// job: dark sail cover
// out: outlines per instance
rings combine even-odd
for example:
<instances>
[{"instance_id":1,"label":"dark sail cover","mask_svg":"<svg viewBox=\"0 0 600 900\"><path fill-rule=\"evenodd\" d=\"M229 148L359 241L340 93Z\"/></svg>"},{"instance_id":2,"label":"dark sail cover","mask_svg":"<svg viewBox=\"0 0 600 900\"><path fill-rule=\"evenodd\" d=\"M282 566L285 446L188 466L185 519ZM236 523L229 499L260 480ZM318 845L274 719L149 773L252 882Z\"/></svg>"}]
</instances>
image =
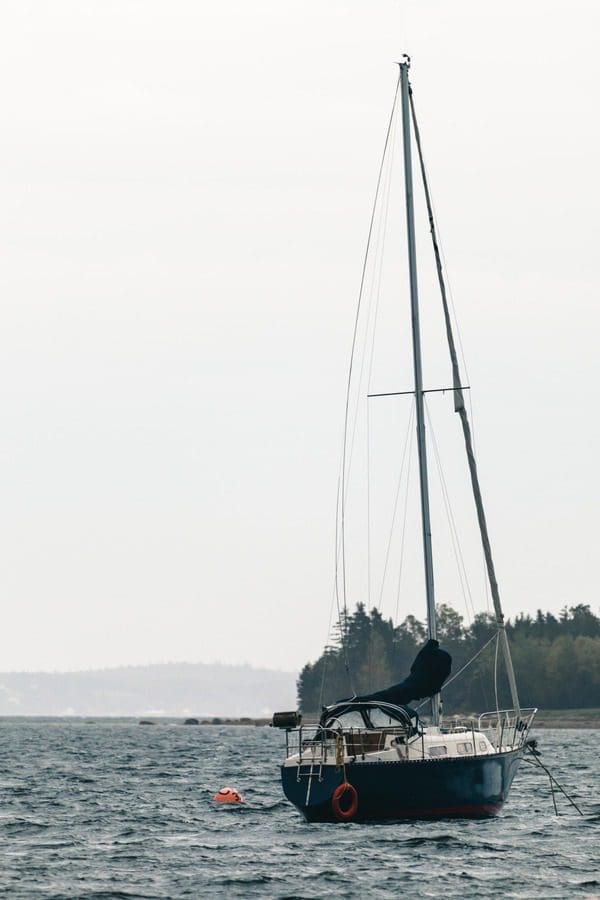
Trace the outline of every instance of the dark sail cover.
<instances>
[{"instance_id":1,"label":"dark sail cover","mask_svg":"<svg viewBox=\"0 0 600 900\"><path fill-rule=\"evenodd\" d=\"M419 652L411 667L409 676L403 681L378 692L353 698L358 701L380 701L400 705L406 704L413 700L430 697L438 692L450 673L451 669L452 659L449 653L441 649L437 640L429 639Z\"/></svg>"}]
</instances>

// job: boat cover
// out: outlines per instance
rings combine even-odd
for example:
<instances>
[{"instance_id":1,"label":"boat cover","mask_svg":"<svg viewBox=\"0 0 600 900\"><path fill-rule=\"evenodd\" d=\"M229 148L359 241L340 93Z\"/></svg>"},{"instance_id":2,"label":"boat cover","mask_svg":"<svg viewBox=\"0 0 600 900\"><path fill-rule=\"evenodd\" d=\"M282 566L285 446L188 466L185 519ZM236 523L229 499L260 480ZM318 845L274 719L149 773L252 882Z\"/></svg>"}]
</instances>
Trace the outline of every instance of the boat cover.
<instances>
[{"instance_id":1,"label":"boat cover","mask_svg":"<svg viewBox=\"0 0 600 900\"><path fill-rule=\"evenodd\" d=\"M451 669L452 659L449 653L441 649L437 640L429 639L419 652L411 667L409 676L403 681L380 691L354 698L357 701L380 701L398 705L408 704L412 700L417 700L430 697L437 693L450 673Z\"/></svg>"}]
</instances>

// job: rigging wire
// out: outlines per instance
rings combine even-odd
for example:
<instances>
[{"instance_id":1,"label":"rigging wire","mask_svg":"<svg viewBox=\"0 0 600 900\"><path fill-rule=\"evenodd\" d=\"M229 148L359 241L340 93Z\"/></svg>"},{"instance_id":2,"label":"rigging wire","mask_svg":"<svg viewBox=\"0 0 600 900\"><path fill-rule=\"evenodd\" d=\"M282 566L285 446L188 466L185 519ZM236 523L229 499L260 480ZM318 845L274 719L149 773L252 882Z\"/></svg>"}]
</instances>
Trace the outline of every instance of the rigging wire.
<instances>
[{"instance_id":1,"label":"rigging wire","mask_svg":"<svg viewBox=\"0 0 600 900\"><path fill-rule=\"evenodd\" d=\"M367 394L370 394L374 359L377 328L377 322L380 303L384 253L387 234L387 227L391 190L391 185L396 139L396 129L392 129L392 138L385 184L383 194L385 198L384 211L380 217L375 248L375 262L372 273L369 308L369 313L376 280L375 303L371 333L371 343L367 381ZM371 433L370 428L370 405L367 399L366 408L366 440L367 492L367 589L369 608L371 608L371 495L370 485L371 481L370 452ZM365 334L365 346L367 341L369 322ZM359 379L359 397L361 379ZM356 429L356 418L354 425Z\"/></svg>"},{"instance_id":2,"label":"rigging wire","mask_svg":"<svg viewBox=\"0 0 600 900\"><path fill-rule=\"evenodd\" d=\"M414 402L411 407L406 431L396 492L388 541L385 555L383 572L379 597L379 608L382 612L383 597L393 536L401 487L404 473L404 468L407 457L407 450L413 434L413 423L415 411Z\"/></svg>"},{"instance_id":3,"label":"rigging wire","mask_svg":"<svg viewBox=\"0 0 600 900\"><path fill-rule=\"evenodd\" d=\"M340 516L340 543L339 548L336 540L336 591L339 591L338 582L338 552L341 551L342 585L342 593L344 616L344 621L342 635L346 643L347 603L345 535L345 516L348 432L351 387L355 356L359 322L367 267L370 252L373 229L385 163L396 110L400 84L400 78L398 78L391 112L385 139L384 148L378 175L362 268L348 372L344 421L343 444L341 471L341 486L338 496L338 508Z\"/></svg>"},{"instance_id":4,"label":"rigging wire","mask_svg":"<svg viewBox=\"0 0 600 900\"><path fill-rule=\"evenodd\" d=\"M444 272L445 282L452 312L452 316L457 336L462 365L465 373L466 383L470 383L467 363L463 345L461 332L454 302L453 294L442 240L439 227L439 222L436 210L430 181L422 147L419 139L419 155L424 177L427 183L433 221L434 221L436 237ZM413 124L417 133L416 113L414 101L414 96L411 89L410 100Z\"/></svg>"},{"instance_id":5,"label":"rigging wire","mask_svg":"<svg viewBox=\"0 0 600 900\"><path fill-rule=\"evenodd\" d=\"M413 428L410 433L410 440L408 454L407 476L404 500L404 511L402 532L401 536L400 557L399 570L396 595L396 605L394 621L398 622L402 577L403 571L406 529L408 508L408 497L409 493L413 443L415 430ZM413 418L415 408L413 400Z\"/></svg>"},{"instance_id":6,"label":"rigging wire","mask_svg":"<svg viewBox=\"0 0 600 900\"><path fill-rule=\"evenodd\" d=\"M419 158L424 181L427 185L431 215L435 230L436 240L444 273L444 277L455 332L457 336L461 363L465 373L466 383L470 384L470 378L464 346L451 283L439 225L439 221L420 139L417 137L418 142ZM473 401L473 391L469 391L468 399L469 407L469 414L472 434L473 454L476 460L475 423ZM491 613L490 597L485 556L482 550L484 592L487 611ZM413 122L416 135L419 133L416 118L416 113L413 94L411 89L410 96L410 102Z\"/></svg>"},{"instance_id":7,"label":"rigging wire","mask_svg":"<svg viewBox=\"0 0 600 900\"><path fill-rule=\"evenodd\" d=\"M472 434L463 396L460 377L460 371L447 300L442 263L438 246L427 178L422 155L420 139L412 95L412 91L409 94L416 145L419 153L424 191L427 204L430 229L443 308L447 339L452 365L454 389L454 408L460 417L480 532L497 624L502 631L503 652L513 705L518 712L520 707L516 682L507 634L504 629L504 620L490 542L473 445Z\"/></svg>"},{"instance_id":8,"label":"rigging wire","mask_svg":"<svg viewBox=\"0 0 600 900\"><path fill-rule=\"evenodd\" d=\"M448 489L442 465L441 457L427 402L425 402L425 409L431 435L434 455L450 532L451 540L468 621L471 622L471 615L475 618L475 608L459 536L453 512ZM469 602L471 608L469 612Z\"/></svg>"},{"instance_id":9,"label":"rigging wire","mask_svg":"<svg viewBox=\"0 0 600 900\"><path fill-rule=\"evenodd\" d=\"M443 687L444 691L451 684L473 663L494 640L497 640L498 634L495 632L481 648L449 679L444 683ZM416 712L429 701L429 698L425 698L416 708Z\"/></svg>"},{"instance_id":10,"label":"rigging wire","mask_svg":"<svg viewBox=\"0 0 600 900\"><path fill-rule=\"evenodd\" d=\"M466 670L497 637L497 633L494 633L482 647L462 666L460 670L453 675L443 686L445 688L447 687Z\"/></svg>"},{"instance_id":11,"label":"rigging wire","mask_svg":"<svg viewBox=\"0 0 600 900\"><path fill-rule=\"evenodd\" d=\"M353 682L352 674L349 662L347 639L347 608L344 595L343 611L340 607L338 569L338 557L336 552L335 567L335 593L338 616L338 623L340 628L345 671L353 694L355 693ZM336 511L336 548L338 541L338 535L339 519ZM338 511L339 509L339 500L341 488L339 477L338 479Z\"/></svg>"},{"instance_id":12,"label":"rigging wire","mask_svg":"<svg viewBox=\"0 0 600 900\"><path fill-rule=\"evenodd\" d=\"M340 477L338 477L336 502L335 529L335 547L334 580L327 632L328 640L331 635L334 602L337 606L338 620L340 629L345 628L346 622L342 623L342 617L338 586L339 582L338 577L338 545L339 511ZM347 644L344 631L342 631L342 649L344 657L344 666L350 685L352 692L354 693L353 681L348 659ZM326 653L323 668L319 696L319 707L323 706L323 701L325 685L329 657Z\"/></svg>"},{"instance_id":13,"label":"rigging wire","mask_svg":"<svg viewBox=\"0 0 600 900\"><path fill-rule=\"evenodd\" d=\"M498 652L500 640L500 629L496 633L496 642L494 664L494 688L496 712L499 724L500 713L499 712L498 685Z\"/></svg>"},{"instance_id":14,"label":"rigging wire","mask_svg":"<svg viewBox=\"0 0 600 900\"><path fill-rule=\"evenodd\" d=\"M367 478L367 486L366 490L367 496L367 585L368 609L371 610L371 506L371 493L370 484L371 480L370 447L371 438L370 431L370 405L367 399L366 410L366 456Z\"/></svg>"}]
</instances>

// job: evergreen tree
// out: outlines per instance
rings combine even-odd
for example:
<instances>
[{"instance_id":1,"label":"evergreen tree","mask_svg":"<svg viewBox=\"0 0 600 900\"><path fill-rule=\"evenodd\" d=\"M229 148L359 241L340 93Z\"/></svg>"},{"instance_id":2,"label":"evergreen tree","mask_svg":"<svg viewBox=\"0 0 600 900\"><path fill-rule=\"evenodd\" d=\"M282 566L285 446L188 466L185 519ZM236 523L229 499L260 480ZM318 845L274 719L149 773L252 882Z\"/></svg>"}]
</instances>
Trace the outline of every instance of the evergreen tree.
<instances>
[{"instance_id":1,"label":"evergreen tree","mask_svg":"<svg viewBox=\"0 0 600 900\"><path fill-rule=\"evenodd\" d=\"M538 610L535 617L523 614L506 623L522 704L551 708L591 707L600 704L600 618L593 613L589 605L563 607L559 617ZM304 666L298 680L299 707L305 712L316 713L321 707L356 693L367 693L384 688L405 678L418 651L427 639L427 629L418 619L409 615L397 628L374 607L368 614L364 604L358 604L353 614L347 615L332 644L326 647L319 659ZM472 662L474 657L497 632L494 617L488 613L477 614L469 627L465 627L462 616L445 603L437 607L438 635L441 645L452 654L454 674L469 663L463 674L442 691L445 711L475 712L494 708L496 700L494 694L494 670L496 662L496 642L492 640L487 648ZM511 701L501 653L498 653L498 703L507 708Z\"/></svg>"}]
</instances>

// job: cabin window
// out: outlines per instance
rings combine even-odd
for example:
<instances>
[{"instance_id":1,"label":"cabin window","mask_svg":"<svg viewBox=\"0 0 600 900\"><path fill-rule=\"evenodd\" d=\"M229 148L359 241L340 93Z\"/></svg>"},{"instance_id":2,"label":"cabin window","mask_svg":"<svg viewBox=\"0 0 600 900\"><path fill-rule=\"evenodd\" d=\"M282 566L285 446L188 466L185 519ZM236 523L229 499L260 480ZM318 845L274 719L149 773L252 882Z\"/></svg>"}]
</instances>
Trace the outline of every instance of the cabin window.
<instances>
[{"instance_id":1,"label":"cabin window","mask_svg":"<svg viewBox=\"0 0 600 900\"><path fill-rule=\"evenodd\" d=\"M429 748L428 753L430 757L439 757L447 755L447 747L444 745L437 745Z\"/></svg>"},{"instance_id":2,"label":"cabin window","mask_svg":"<svg viewBox=\"0 0 600 900\"><path fill-rule=\"evenodd\" d=\"M473 744L470 742L458 742L457 745L457 751L459 755L473 754Z\"/></svg>"},{"instance_id":3,"label":"cabin window","mask_svg":"<svg viewBox=\"0 0 600 900\"><path fill-rule=\"evenodd\" d=\"M483 741L479 741L479 750L485 752L487 752L488 748L487 742Z\"/></svg>"}]
</instances>

